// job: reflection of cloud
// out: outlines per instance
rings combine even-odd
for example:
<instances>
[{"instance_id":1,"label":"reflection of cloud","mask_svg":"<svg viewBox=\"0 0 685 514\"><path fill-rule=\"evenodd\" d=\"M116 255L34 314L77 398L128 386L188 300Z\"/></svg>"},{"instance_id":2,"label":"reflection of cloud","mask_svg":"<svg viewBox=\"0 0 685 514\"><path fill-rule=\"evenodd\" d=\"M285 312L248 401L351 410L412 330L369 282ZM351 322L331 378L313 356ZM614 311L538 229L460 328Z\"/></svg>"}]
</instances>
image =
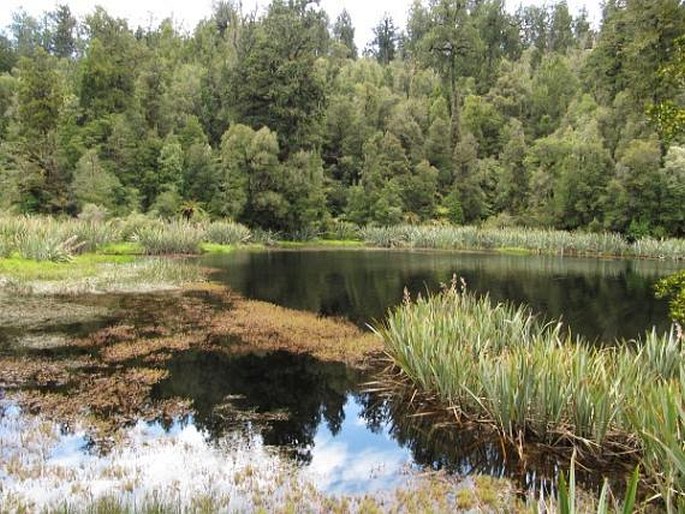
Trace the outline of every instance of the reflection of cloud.
<instances>
[{"instance_id":1,"label":"reflection of cloud","mask_svg":"<svg viewBox=\"0 0 685 514\"><path fill-rule=\"evenodd\" d=\"M368 431L366 422L359 414L361 407L353 400L346 408L347 420L343 424L339 433L334 438L328 430L320 429L315 438L312 461L305 473L323 492L353 494L396 488L404 483L406 478L403 472L411 461L410 454L389 437L385 430L378 434Z\"/></svg>"},{"instance_id":2,"label":"reflection of cloud","mask_svg":"<svg viewBox=\"0 0 685 514\"><path fill-rule=\"evenodd\" d=\"M339 468L343 466L349 458L348 450L345 444L329 441L320 445L316 443L314 456L310 464L307 469L308 472L316 476L324 476L330 472L330 470Z\"/></svg>"},{"instance_id":3,"label":"reflection of cloud","mask_svg":"<svg viewBox=\"0 0 685 514\"><path fill-rule=\"evenodd\" d=\"M144 499L159 493L180 506L189 505L191 498L209 494L230 498L230 511L248 510L254 488L263 488L273 498L287 494L290 486L282 480L294 468L277 451L265 445L258 434L245 431L227 433L221 440L210 440L207 433L198 429L191 419L165 427L158 423L141 422L122 432L112 450L104 455L87 450L88 436L83 430L64 435L57 425L43 421L40 417L26 416L10 404L6 405L0 399L0 506L8 498L18 498L40 511L55 505L78 505L108 495L118 496L125 506L139 505ZM410 454L388 438L387 431L372 433L360 415L361 407L352 400L345 406L346 418L335 437L323 423L319 428L312 449L312 462L294 477L297 482L314 484L322 493L353 494L393 489L406 483L405 466L411 462ZM15 469L18 461L22 469Z\"/></svg>"},{"instance_id":4,"label":"reflection of cloud","mask_svg":"<svg viewBox=\"0 0 685 514\"><path fill-rule=\"evenodd\" d=\"M232 439L225 447L212 444L204 433L191 424L176 423L167 431L158 423L140 423L122 433L122 438L106 456L86 451L87 436L83 431L63 435L57 425L45 422L37 417L20 415L17 411L0 405L0 505L5 504L8 497L25 503L40 511L56 505L80 505L106 495L116 495L126 506L140 505L144 499L159 494L180 506L188 505L191 498L212 492L231 499L231 510L243 510L249 504L253 487L269 488L290 467L274 451L264 446L259 436L255 435ZM239 482L236 477L249 476L249 481Z\"/></svg>"},{"instance_id":5,"label":"reflection of cloud","mask_svg":"<svg viewBox=\"0 0 685 514\"><path fill-rule=\"evenodd\" d=\"M401 472L407 464L408 457L394 449L386 450L380 450L368 448L361 452L352 452L346 444L328 440L321 443L317 442L312 461L305 473L307 477L313 480L320 489L328 493L360 493L382 489L394 488L402 484L404 479Z\"/></svg>"}]
</instances>

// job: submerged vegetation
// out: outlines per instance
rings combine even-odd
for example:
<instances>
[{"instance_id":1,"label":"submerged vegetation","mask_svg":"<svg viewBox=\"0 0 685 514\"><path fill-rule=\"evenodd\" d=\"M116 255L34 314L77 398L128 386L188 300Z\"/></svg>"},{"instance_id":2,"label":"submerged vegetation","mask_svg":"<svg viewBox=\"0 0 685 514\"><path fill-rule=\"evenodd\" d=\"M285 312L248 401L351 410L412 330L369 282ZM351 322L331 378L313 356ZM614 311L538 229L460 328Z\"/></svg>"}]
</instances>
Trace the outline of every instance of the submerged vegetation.
<instances>
[{"instance_id":1,"label":"submerged vegetation","mask_svg":"<svg viewBox=\"0 0 685 514\"><path fill-rule=\"evenodd\" d=\"M676 331L661 335L652 331L636 341L623 341L606 348L598 348L580 338L575 338L558 323L545 323L535 318L526 308L503 304L493 305L487 296L479 297L453 282L440 293L406 302L391 313L385 323L376 329L385 342L386 349L401 373L420 393L433 396L461 421L468 420L494 425L507 437L515 441L530 440L556 446L574 447L583 455L622 455L641 462L648 482L657 488L667 505L685 507L685 445L681 436L685 431L685 412L682 407L685 388L684 349Z\"/></svg>"}]
</instances>

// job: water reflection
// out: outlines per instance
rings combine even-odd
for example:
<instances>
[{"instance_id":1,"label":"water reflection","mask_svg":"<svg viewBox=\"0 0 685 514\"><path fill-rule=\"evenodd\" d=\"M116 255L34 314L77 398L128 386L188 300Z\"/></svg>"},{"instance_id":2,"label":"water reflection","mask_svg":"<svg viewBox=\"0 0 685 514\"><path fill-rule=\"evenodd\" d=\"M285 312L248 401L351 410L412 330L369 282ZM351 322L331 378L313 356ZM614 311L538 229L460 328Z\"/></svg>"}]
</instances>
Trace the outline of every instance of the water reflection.
<instances>
[{"instance_id":1,"label":"water reflection","mask_svg":"<svg viewBox=\"0 0 685 514\"><path fill-rule=\"evenodd\" d=\"M322 422L333 436L339 433L345 417L344 407L348 395L358 383L358 375L343 364L321 362L309 356L297 355L286 352L275 352L262 355L250 354L237 356L219 352L187 352L175 356L168 364L169 376L154 387L152 394L154 398L182 397L192 399L196 425L214 438L221 438L227 430L254 420L264 420L261 433L265 444L286 448L297 461L304 463L311 462L315 435ZM247 416L251 412L255 415Z\"/></svg>"},{"instance_id":2,"label":"water reflection","mask_svg":"<svg viewBox=\"0 0 685 514\"><path fill-rule=\"evenodd\" d=\"M429 289L433 290L456 274L464 277L472 290L489 293L494 301L510 301L529 304L534 311L548 317L561 318L575 331L597 340L610 341L618 337L632 338L655 325L662 331L669 326L666 303L653 298L653 285L658 278L677 270L677 264L666 262L585 259L538 256L521 256L411 251L391 251L319 250L300 251L238 252L228 255L204 257L202 263L218 269L213 277L249 297L268 301L289 307L330 315L343 315L362 325L374 319L382 319L389 307L399 303L405 285L415 294Z\"/></svg>"},{"instance_id":3,"label":"water reflection","mask_svg":"<svg viewBox=\"0 0 685 514\"><path fill-rule=\"evenodd\" d=\"M360 493L397 487L405 480L407 469L444 470L460 476L479 474L513 478L523 490L550 492L559 468L567 469L568 462L545 449L526 448L527 460L522 460L516 447L504 444L494 433L476 426L457 428L452 424L439 424L435 417L414 416L406 398L390 397L363 390L365 377L341 364L321 362L309 356L278 352L262 354L232 355L214 352L190 352L176 356L169 364L169 376L155 388L154 395L159 398L179 397L191 399L196 414L187 420L215 442L242 433L248 441L258 434L263 445L277 448L304 468L304 474L323 491L334 493ZM584 475L579 469L579 482L596 488L601 485L603 474L609 474L621 483L624 470L615 466Z\"/></svg>"}]
</instances>

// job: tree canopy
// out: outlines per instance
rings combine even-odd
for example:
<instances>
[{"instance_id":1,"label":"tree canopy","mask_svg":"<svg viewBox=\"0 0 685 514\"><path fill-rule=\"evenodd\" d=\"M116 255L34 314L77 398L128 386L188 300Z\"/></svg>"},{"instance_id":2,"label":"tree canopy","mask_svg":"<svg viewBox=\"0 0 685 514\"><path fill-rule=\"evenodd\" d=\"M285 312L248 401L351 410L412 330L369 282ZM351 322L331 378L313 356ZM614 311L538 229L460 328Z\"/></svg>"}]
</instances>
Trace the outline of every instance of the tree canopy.
<instances>
[{"instance_id":1,"label":"tree canopy","mask_svg":"<svg viewBox=\"0 0 685 514\"><path fill-rule=\"evenodd\" d=\"M371 225L431 221L458 223L504 222L569 229L620 231L630 236L685 236L685 6L678 0L610 0L604 3L601 25L593 29L584 10L574 16L565 1L507 11L503 0L414 0L405 27L398 27L388 14L379 19L362 57L356 45L354 21L345 9L332 21L314 0L273 0L262 15L242 11L239 1L216 2L210 15L187 33L168 20L147 28L133 27L98 7L84 19L76 19L64 4L35 18L20 10L0 35L0 207L18 212L74 215L94 203L114 214L148 210L164 216L176 216L186 202L201 207L209 216L230 217L252 225L293 234L322 230L335 219Z\"/></svg>"}]
</instances>

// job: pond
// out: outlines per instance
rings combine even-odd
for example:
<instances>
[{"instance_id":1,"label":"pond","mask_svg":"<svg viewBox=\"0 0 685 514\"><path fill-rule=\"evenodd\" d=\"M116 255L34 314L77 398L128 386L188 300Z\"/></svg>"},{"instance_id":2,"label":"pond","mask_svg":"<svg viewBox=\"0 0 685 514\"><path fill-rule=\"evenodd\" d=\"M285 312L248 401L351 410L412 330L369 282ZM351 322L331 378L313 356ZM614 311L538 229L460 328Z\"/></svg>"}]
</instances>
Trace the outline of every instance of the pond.
<instances>
[{"instance_id":1,"label":"pond","mask_svg":"<svg viewBox=\"0 0 685 514\"><path fill-rule=\"evenodd\" d=\"M549 319L562 319L575 333L582 334L593 340L612 341L617 338L633 338L654 326L665 331L669 325L666 302L654 298L653 285L661 277L677 271L678 265L670 262L591 259L424 251L384 250L316 250L288 251L244 252L204 257L202 263L217 269L212 277L248 297L321 314L346 317L361 325L383 319L388 308L400 302L406 286L413 295L438 288L456 275L464 278L472 291L489 294L492 300L528 304L533 311Z\"/></svg>"},{"instance_id":2,"label":"pond","mask_svg":"<svg viewBox=\"0 0 685 514\"><path fill-rule=\"evenodd\" d=\"M510 478L524 492L552 491L559 471L568 467L567 457L530 447L524 461L517 450L477 427L448 428L407 408L407 400L374 390L375 369L355 370L341 363L322 361L306 354L250 349L234 337L210 334L211 313L231 316L231 305L191 292L174 295L166 293L105 298L79 297L52 300L47 310L26 303L26 310L41 314L27 321L5 319L0 327L0 354L15 362L55 371L59 380L35 385L28 381L18 389L30 399L46 393L55 405L91 400L87 390L93 387L104 393L104 411L123 416L118 403L107 400L113 395L145 405L173 405L177 399L190 405L192 413L126 418L126 432L104 446L68 423L55 426L48 446L25 444L31 433L49 433L0 395L0 496L17 494L43 505L69 497L75 502L115 490L134 506L152 488L177 491L185 499L217 487L234 501L227 510L251 510L253 490L240 488L253 467L259 467L262 484L284 484L282 476L294 474L325 494L383 494L410 485L419 470L440 470L456 477L480 474ZM199 264L213 268L212 278L248 297L326 316L343 316L362 326L383 318L388 309L401 300L405 285L413 295L438 288L455 274L464 278L471 289L501 301L523 302L546 318L562 317L573 330L599 342L633 337L651 327L668 328L665 302L653 299L653 283L678 267L666 262L629 261L415 251L357 250L276 250L201 257ZM578 472L578 481L597 490L606 475L621 485L625 469L609 461L606 468ZM150 388L129 399L126 384L149 376ZM17 462L22 462L24 479L9 478ZM177 351L166 344L180 337ZM70 379L62 370L76 369Z\"/></svg>"}]
</instances>

